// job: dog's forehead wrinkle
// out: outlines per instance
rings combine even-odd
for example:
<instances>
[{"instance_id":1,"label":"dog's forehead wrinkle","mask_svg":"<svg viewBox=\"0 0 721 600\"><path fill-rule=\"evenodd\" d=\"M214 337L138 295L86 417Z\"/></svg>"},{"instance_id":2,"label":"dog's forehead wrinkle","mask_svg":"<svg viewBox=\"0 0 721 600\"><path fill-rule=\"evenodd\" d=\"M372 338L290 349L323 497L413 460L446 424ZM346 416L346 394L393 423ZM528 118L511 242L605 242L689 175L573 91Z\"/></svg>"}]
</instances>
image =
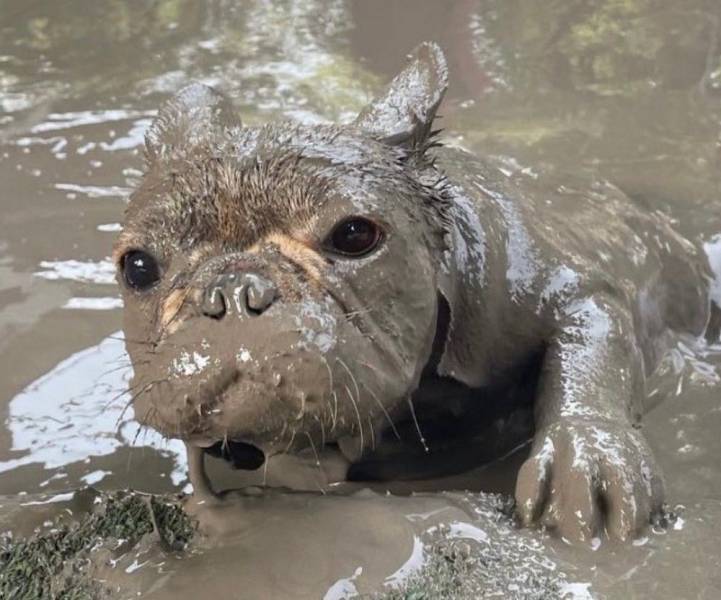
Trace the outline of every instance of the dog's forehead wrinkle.
<instances>
[{"instance_id":1,"label":"dog's forehead wrinkle","mask_svg":"<svg viewBox=\"0 0 721 600\"><path fill-rule=\"evenodd\" d=\"M264 160L238 160L233 157L203 161L199 164L188 164L186 168L167 178L169 184L162 195L157 195L149 210L140 209L144 217L139 220L147 224L165 220L173 222L173 226L162 229L183 244L214 240L247 244L274 229L284 230L295 224L308 221L327 193L328 184L316 169L301 165L297 153L286 152Z\"/></svg>"},{"instance_id":2,"label":"dog's forehead wrinkle","mask_svg":"<svg viewBox=\"0 0 721 600\"><path fill-rule=\"evenodd\" d=\"M166 162L149 173L132 199L130 212L146 213L146 217L135 218L137 232L152 230L163 232L158 236L168 246L187 250L207 241L228 245L231 249L247 248L272 233L296 234L311 231L322 214L342 217L343 211L388 213L399 205L399 201L422 204L423 212L443 211L442 190L435 175L429 184L418 165L405 162L406 153L346 127L332 125L311 127L285 122L238 130L231 144L220 147L197 148L197 154ZM431 215L432 226L444 220Z\"/></svg>"}]
</instances>

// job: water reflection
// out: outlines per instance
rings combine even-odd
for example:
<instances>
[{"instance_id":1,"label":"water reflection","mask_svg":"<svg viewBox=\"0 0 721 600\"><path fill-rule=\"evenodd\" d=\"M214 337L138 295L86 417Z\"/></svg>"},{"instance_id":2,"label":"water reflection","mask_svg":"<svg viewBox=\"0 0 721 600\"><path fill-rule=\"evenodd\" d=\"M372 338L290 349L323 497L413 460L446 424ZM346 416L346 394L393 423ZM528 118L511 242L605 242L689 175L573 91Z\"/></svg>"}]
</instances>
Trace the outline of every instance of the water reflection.
<instances>
[{"instance_id":1,"label":"water reflection","mask_svg":"<svg viewBox=\"0 0 721 600\"><path fill-rule=\"evenodd\" d=\"M0 461L0 473L31 464L39 464L47 471L53 472L52 479L63 478L65 467L77 463L87 464L86 472L80 479L89 486L98 483L107 472L93 468L93 461L99 457L111 455L123 446L150 447L172 458L174 466L170 476L174 485L181 486L186 480L185 448L178 440L167 441L152 430L141 429L134 419L132 406L128 405L129 396L126 392L132 373L125 350L121 331L117 332L97 345L77 353L64 360L44 376L33 382L9 402L9 414L6 423L12 438L11 457Z\"/></svg>"}]
</instances>

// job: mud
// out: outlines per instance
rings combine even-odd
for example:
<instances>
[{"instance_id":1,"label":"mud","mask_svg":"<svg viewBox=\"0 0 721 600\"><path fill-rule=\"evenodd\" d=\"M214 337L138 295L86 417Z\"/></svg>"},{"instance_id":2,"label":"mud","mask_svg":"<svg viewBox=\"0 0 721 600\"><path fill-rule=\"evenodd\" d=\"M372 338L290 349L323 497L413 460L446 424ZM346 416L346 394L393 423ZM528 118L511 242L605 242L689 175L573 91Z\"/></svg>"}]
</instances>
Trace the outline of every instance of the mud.
<instances>
[{"instance_id":1,"label":"mud","mask_svg":"<svg viewBox=\"0 0 721 600\"><path fill-rule=\"evenodd\" d=\"M219 85L232 95L247 124L285 117L311 122L352 118L400 66L403 54L423 39L436 39L448 49L451 72L459 73L447 95L442 124L448 138L478 152L490 153L512 170L545 173L556 168L606 176L649 209L670 215L685 236L719 259L719 81L718 6L697 0L681 7L663 2L596 3L592 8L560 1L535 8L519 2L453 2L453 7L398 1L335 2L208 4L161 2L153 5L42 3L0 10L0 172L2 204L0 282L0 400L6 425L0 433L0 492L22 502L22 494L65 493L91 483L105 489L137 488L151 492L175 492L187 487L184 448L137 427L123 391L130 377L119 334L121 311L109 256L128 191L140 174L142 136L159 102L192 78ZM566 574L566 597L718 597L721 560L714 533L721 525L721 486L717 462L721 347L681 334L650 383L645 432L666 476L669 502L682 517L664 532L652 532L628 546L608 545L581 553L543 534L522 531L504 535L454 502L485 501L473 491L511 492L522 454L496 466L443 479L395 484L393 498L379 492L363 498L288 494L260 503L238 501L254 519L249 525L240 516L227 519L249 528L252 544L203 550L168 575L149 563L122 575L152 598L219 565L213 583L252 596L261 571L267 590L280 597L290 588L318 598L332 587L371 593L412 556L411 533L392 535L408 526L406 516L428 508L447 509L446 527L455 521L486 529L493 546L529 539ZM342 459L311 454L296 460L274 459L258 471L241 478L213 459L213 481L226 480L229 487L255 482L315 491L340 477ZM41 517L30 505L18 513L4 504L1 512L4 526L24 535L64 508L53 502ZM436 584L458 573L473 591L473 565L437 566L433 540L423 538ZM471 547L471 561L494 555L492 548L477 548L468 528L462 541ZM299 555L310 558L293 578L285 578L287 564L297 564ZM381 531L378 538L361 537L370 522ZM368 580L345 582L375 565ZM516 545L509 552L531 557L538 555ZM500 560L498 573L514 572ZM439 490L459 490L454 500ZM423 500L403 494L424 492Z\"/></svg>"}]
</instances>

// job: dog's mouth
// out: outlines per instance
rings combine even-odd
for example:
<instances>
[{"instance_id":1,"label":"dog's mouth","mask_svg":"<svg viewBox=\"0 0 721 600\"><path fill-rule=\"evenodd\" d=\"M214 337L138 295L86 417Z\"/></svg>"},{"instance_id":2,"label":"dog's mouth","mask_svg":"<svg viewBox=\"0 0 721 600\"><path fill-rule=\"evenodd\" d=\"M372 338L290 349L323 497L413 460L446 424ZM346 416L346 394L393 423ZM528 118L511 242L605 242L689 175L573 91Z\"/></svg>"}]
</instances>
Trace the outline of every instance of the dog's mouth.
<instances>
[{"instance_id":1,"label":"dog's mouth","mask_svg":"<svg viewBox=\"0 0 721 600\"><path fill-rule=\"evenodd\" d=\"M256 470L264 464L266 458L264 452L256 446L247 443L230 440L222 440L204 448L204 452L211 456L225 460L235 469L252 470Z\"/></svg>"}]
</instances>

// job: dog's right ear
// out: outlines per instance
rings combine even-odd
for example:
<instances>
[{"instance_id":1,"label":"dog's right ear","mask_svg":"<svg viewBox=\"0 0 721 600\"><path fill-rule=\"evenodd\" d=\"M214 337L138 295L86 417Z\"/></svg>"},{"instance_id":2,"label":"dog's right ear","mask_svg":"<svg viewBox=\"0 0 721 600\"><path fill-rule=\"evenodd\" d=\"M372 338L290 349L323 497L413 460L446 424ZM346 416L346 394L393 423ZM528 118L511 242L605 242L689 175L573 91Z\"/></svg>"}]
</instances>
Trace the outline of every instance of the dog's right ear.
<instances>
[{"instance_id":1,"label":"dog's right ear","mask_svg":"<svg viewBox=\"0 0 721 600\"><path fill-rule=\"evenodd\" d=\"M228 98L211 87L198 83L193 83L180 90L160 108L145 136L145 152L146 162L150 166L159 161L184 156L202 143L210 141L219 142L241 127L241 121Z\"/></svg>"},{"instance_id":2,"label":"dog's right ear","mask_svg":"<svg viewBox=\"0 0 721 600\"><path fill-rule=\"evenodd\" d=\"M383 92L360 112L352 125L391 145L400 145L412 148L423 148L430 136L432 126L437 110L448 87L448 70L444 53L436 43L426 42L420 45L411 53L406 67L391 81Z\"/></svg>"}]
</instances>

